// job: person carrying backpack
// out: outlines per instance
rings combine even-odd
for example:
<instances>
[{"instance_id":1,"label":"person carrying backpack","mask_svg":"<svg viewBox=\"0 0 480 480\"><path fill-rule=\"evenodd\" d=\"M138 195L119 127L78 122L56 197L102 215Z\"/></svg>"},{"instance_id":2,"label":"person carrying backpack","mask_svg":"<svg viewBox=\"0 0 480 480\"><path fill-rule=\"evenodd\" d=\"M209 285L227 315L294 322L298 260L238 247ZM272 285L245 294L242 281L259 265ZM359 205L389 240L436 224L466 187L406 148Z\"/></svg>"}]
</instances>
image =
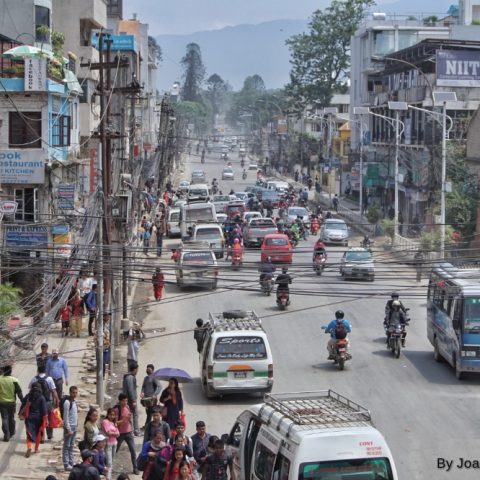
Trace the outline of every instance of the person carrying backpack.
<instances>
[{"instance_id":1,"label":"person carrying backpack","mask_svg":"<svg viewBox=\"0 0 480 480\"><path fill-rule=\"evenodd\" d=\"M75 400L78 394L78 388L72 385L69 389L69 394L62 397L60 401L60 411L64 422L63 433L63 443L62 456L64 467L66 471L72 471L74 464L74 449L77 430L78 418L78 408Z\"/></svg>"},{"instance_id":2,"label":"person carrying backpack","mask_svg":"<svg viewBox=\"0 0 480 480\"><path fill-rule=\"evenodd\" d=\"M81 450L82 463L75 465L69 475L68 480L100 480L100 475L97 469L93 465L94 453L87 449Z\"/></svg>"},{"instance_id":3,"label":"person carrying backpack","mask_svg":"<svg viewBox=\"0 0 480 480\"><path fill-rule=\"evenodd\" d=\"M31 389L32 385L36 383L38 384L41 390L47 406L48 414L49 419L53 409L59 405L59 400L55 384L52 378L47 375L45 366L42 365L37 368L37 375L33 377L29 384L29 389ZM46 428L47 432L47 438L52 440L53 434L53 429L47 426Z\"/></svg>"},{"instance_id":4,"label":"person carrying backpack","mask_svg":"<svg viewBox=\"0 0 480 480\"><path fill-rule=\"evenodd\" d=\"M328 360L334 359L334 354L337 340L343 339L347 339L347 334L351 332L351 326L348 320L344 320L344 312L338 309L335 313L336 318L329 323L326 327L322 327L325 329L325 333L330 334L330 339L328 343L327 347L329 354ZM347 342L347 350L348 348L348 340Z\"/></svg>"}]
</instances>

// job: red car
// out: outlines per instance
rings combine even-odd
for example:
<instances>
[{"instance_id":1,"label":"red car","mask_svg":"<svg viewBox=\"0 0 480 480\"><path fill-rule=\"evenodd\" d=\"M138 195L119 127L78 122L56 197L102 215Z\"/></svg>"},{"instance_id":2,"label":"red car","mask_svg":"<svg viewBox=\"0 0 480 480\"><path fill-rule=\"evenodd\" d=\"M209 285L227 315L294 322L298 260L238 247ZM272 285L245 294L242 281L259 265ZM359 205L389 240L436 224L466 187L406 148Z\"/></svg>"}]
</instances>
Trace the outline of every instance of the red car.
<instances>
[{"instance_id":1,"label":"red car","mask_svg":"<svg viewBox=\"0 0 480 480\"><path fill-rule=\"evenodd\" d=\"M292 263L293 257L293 248L287 235L281 234L270 234L265 236L261 248L261 261L265 262L270 255L272 262L287 263Z\"/></svg>"}]
</instances>

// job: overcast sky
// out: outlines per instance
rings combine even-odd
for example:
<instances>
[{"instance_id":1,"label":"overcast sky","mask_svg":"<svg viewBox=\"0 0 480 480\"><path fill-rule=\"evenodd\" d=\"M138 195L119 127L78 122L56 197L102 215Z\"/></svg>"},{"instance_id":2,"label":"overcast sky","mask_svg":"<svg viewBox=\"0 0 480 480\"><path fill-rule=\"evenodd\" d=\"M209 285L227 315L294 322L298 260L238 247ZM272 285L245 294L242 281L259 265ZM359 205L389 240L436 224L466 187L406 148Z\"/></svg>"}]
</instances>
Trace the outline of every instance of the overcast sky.
<instances>
[{"instance_id":1,"label":"overcast sky","mask_svg":"<svg viewBox=\"0 0 480 480\"><path fill-rule=\"evenodd\" d=\"M137 13L139 20L150 25L150 35L173 34L186 34L204 30L210 30L222 28L229 25L248 24L254 24L277 19L307 19L317 8L323 8L330 3L329 0L124 0L124 19L131 18L132 13ZM454 0L421 0L422 11L441 12L446 11L450 3L458 3ZM419 5L411 0L377 0L377 6L389 4L406 5L410 14L412 4Z\"/></svg>"}]
</instances>

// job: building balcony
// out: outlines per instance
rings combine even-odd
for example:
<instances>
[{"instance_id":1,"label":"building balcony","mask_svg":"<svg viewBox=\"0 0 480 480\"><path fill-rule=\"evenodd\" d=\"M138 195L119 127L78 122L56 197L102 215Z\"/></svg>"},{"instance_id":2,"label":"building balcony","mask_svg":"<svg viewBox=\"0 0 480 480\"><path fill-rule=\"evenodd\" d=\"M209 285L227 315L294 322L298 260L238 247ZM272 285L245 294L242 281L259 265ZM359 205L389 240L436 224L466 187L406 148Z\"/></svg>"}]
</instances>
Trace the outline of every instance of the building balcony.
<instances>
[{"instance_id":1,"label":"building balcony","mask_svg":"<svg viewBox=\"0 0 480 480\"><path fill-rule=\"evenodd\" d=\"M25 92L25 81L23 77L13 77L15 78L7 77L3 77L0 72L0 78L2 79L2 83L4 91L11 92ZM58 79L53 80L49 78L47 78L44 92L64 94L65 92L65 84Z\"/></svg>"},{"instance_id":2,"label":"building balcony","mask_svg":"<svg viewBox=\"0 0 480 480\"><path fill-rule=\"evenodd\" d=\"M99 26L105 26L107 22L106 0L83 0L80 2L74 2L68 6L70 12L76 8L79 8L75 13L71 12L73 17L78 18L87 19L93 23L97 24Z\"/></svg>"}]
</instances>

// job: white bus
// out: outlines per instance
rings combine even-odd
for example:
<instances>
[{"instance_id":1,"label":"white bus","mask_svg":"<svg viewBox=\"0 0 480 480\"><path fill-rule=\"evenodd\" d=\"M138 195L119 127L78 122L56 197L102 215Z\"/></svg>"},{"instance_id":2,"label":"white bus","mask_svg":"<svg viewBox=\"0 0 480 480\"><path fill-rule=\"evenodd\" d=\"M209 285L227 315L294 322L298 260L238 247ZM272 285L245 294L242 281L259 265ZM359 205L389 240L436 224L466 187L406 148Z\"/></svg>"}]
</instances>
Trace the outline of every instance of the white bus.
<instances>
[{"instance_id":1,"label":"white bus","mask_svg":"<svg viewBox=\"0 0 480 480\"><path fill-rule=\"evenodd\" d=\"M217 218L215 208L212 202L197 202L193 203L187 203L181 206L180 213L180 227L182 240L188 240L190 236L190 232L193 230L193 226L200 223L217 223Z\"/></svg>"}]
</instances>

